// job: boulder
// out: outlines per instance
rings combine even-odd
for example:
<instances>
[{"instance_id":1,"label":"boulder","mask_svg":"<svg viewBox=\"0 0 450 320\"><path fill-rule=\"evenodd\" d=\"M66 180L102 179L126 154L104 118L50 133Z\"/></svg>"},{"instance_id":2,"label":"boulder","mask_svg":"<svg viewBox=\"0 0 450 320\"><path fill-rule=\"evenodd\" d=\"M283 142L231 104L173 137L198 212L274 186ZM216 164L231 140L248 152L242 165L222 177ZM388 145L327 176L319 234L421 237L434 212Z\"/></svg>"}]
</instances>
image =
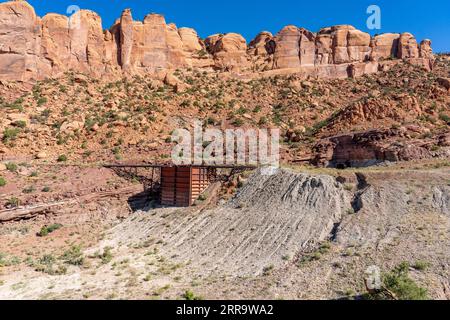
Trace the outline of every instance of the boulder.
<instances>
[{"instance_id":1,"label":"boulder","mask_svg":"<svg viewBox=\"0 0 450 320\"><path fill-rule=\"evenodd\" d=\"M67 121L63 123L60 128L60 132L65 133L71 133L77 130L80 130L84 128L84 121L73 121L71 122Z\"/></svg>"},{"instance_id":2,"label":"boulder","mask_svg":"<svg viewBox=\"0 0 450 320\"><path fill-rule=\"evenodd\" d=\"M167 74L164 79L164 83L172 87L173 87L174 91L177 92L182 92L186 90L189 86L185 83L183 82L177 77L172 73L167 73Z\"/></svg>"},{"instance_id":3,"label":"boulder","mask_svg":"<svg viewBox=\"0 0 450 320\"><path fill-rule=\"evenodd\" d=\"M44 159L48 158L48 156L46 152L42 151L38 153L37 152L36 159Z\"/></svg>"},{"instance_id":4,"label":"boulder","mask_svg":"<svg viewBox=\"0 0 450 320\"><path fill-rule=\"evenodd\" d=\"M12 113L7 115L7 119L11 121L11 123L19 122L23 122L28 125L29 123L29 119L27 115L26 114Z\"/></svg>"},{"instance_id":5,"label":"boulder","mask_svg":"<svg viewBox=\"0 0 450 320\"><path fill-rule=\"evenodd\" d=\"M437 81L441 86L449 91L450 91L450 78L441 78L443 77L439 78L438 77Z\"/></svg>"}]
</instances>

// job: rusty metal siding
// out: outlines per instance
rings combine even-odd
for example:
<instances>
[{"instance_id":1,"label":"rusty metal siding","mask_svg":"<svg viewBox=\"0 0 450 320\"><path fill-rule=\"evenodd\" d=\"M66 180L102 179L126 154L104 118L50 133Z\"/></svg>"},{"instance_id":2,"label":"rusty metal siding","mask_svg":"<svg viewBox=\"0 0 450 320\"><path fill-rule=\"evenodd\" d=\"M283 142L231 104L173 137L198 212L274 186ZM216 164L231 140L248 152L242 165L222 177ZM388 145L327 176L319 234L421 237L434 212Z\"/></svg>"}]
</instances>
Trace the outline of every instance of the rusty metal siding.
<instances>
[{"instance_id":1,"label":"rusty metal siding","mask_svg":"<svg viewBox=\"0 0 450 320\"><path fill-rule=\"evenodd\" d=\"M162 168L161 175L161 204L171 206L190 206L191 204L190 198L191 180L191 167L168 167L166 168Z\"/></svg>"},{"instance_id":2,"label":"rusty metal siding","mask_svg":"<svg viewBox=\"0 0 450 320\"><path fill-rule=\"evenodd\" d=\"M200 167L165 167L161 169L161 204L168 206L191 206L206 189L209 185L211 180L208 168Z\"/></svg>"}]
</instances>

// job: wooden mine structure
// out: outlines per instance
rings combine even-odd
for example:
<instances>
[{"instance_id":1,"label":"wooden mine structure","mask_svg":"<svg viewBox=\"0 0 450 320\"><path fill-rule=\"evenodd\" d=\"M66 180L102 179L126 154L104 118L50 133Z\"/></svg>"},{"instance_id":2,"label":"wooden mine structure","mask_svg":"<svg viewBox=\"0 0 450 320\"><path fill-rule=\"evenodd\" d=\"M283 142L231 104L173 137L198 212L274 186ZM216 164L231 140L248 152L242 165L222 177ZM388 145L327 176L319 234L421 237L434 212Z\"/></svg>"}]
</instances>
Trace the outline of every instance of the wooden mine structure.
<instances>
[{"instance_id":1,"label":"wooden mine structure","mask_svg":"<svg viewBox=\"0 0 450 320\"><path fill-rule=\"evenodd\" d=\"M115 165L105 165L104 167L112 169L119 175L126 178L136 179L143 183L145 190L149 192L153 197L158 199L161 205L166 206L188 207L192 205L207 188L214 182L227 179L234 174L247 170L255 169L255 167L249 166L237 166L187 165L182 165L178 166L174 165L136 164L119 164ZM142 174L142 170L147 171Z\"/></svg>"}]
</instances>

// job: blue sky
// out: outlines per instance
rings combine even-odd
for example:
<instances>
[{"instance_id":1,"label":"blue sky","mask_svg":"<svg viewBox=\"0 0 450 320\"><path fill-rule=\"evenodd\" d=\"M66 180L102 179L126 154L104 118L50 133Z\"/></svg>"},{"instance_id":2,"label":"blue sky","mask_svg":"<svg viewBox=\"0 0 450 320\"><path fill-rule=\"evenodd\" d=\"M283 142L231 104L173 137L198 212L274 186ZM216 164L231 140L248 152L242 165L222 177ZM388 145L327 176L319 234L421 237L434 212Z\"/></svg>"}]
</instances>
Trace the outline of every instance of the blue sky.
<instances>
[{"instance_id":1,"label":"blue sky","mask_svg":"<svg viewBox=\"0 0 450 320\"><path fill-rule=\"evenodd\" d=\"M186 0L28 0L34 6L38 15L42 16L49 12L66 13L68 6L77 5L83 9L90 9L99 13L103 20L103 27L108 29L124 8L131 8L135 19L142 20L147 13L154 12L164 14L168 22L174 22L180 27L194 27L202 38L212 34L217 33L236 32L242 34L249 42L259 31L266 30L276 34L284 25L293 24L313 31L317 31L322 27L338 24L351 24L358 28L371 34L387 32L402 32L407 31L413 33L419 41L425 38L430 38L433 42L433 47L436 52L450 51L450 0L444 0L339 0L270 0L228 0L220 1L194 0L190 1ZM371 3L377 5L381 8L382 30L368 30L366 24L367 17L366 10Z\"/></svg>"}]
</instances>

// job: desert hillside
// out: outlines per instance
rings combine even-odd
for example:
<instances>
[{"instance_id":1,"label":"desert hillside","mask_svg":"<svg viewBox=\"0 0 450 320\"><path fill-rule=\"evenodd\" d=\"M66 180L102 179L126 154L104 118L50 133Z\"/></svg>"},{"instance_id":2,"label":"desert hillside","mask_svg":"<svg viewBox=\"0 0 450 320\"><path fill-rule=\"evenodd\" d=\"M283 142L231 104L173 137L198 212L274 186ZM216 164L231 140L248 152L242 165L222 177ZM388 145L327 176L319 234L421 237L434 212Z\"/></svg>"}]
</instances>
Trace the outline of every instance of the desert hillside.
<instances>
[{"instance_id":1,"label":"desert hillside","mask_svg":"<svg viewBox=\"0 0 450 320\"><path fill-rule=\"evenodd\" d=\"M19 0L0 3L0 299L438 299L450 299L450 54L432 52L430 39L418 42L411 33L392 33L373 36L348 25L325 27L315 32L289 25L274 35L264 31L248 42L237 33L217 34L201 40L194 29L177 27L158 14L147 15L143 21L134 21L131 10L125 10L110 29L104 31L99 14L83 9L70 18L50 13L41 18L27 2ZM209 188L196 194L190 207L162 206L162 166L171 164L172 134L178 128L192 131L196 119L201 121L204 129L280 129L280 167L211 168L200 180ZM376 289L368 287L367 272L375 269L382 286ZM154 167L115 167L107 165L159 165L160 176L154 179ZM177 197L176 176L173 197ZM203 141L203 149L212 141Z\"/></svg>"},{"instance_id":2,"label":"desert hillside","mask_svg":"<svg viewBox=\"0 0 450 320\"><path fill-rule=\"evenodd\" d=\"M299 161L303 159L320 162L328 157L329 142L325 138L355 132L375 131L369 137L375 137L370 149L382 154L393 154L392 158L379 160L410 160L448 156L447 149L449 145L448 125L450 117L449 78L449 56L438 55L431 72L407 63L393 64L389 70L353 79L304 79L298 75L266 77L249 80L239 80L220 73L209 74L198 70L175 70L176 82L163 82L152 78L136 76L111 82L77 73L70 72L59 78L40 81L32 85L14 82L0 83L0 159L21 161L35 159L55 162L61 154L71 163L166 161L173 146L170 140L171 132L178 128L192 129L195 119L201 120L205 128L280 128L282 136L281 157L283 162ZM358 136L350 144L358 144Z\"/></svg>"}]
</instances>

